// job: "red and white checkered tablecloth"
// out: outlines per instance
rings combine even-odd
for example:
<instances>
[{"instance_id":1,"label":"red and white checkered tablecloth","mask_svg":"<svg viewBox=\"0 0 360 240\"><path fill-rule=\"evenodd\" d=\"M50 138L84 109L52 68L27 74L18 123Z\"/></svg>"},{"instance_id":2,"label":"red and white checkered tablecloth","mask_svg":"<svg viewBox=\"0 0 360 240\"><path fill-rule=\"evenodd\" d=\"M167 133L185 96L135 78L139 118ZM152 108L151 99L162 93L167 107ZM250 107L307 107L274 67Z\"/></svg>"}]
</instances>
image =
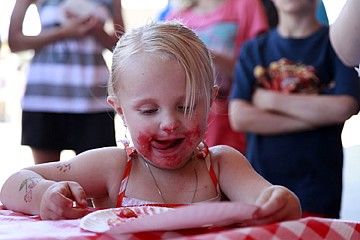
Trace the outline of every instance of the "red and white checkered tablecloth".
<instances>
[{"instance_id":1,"label":"red and white checkered tablecloth","mask_svg":"<svg viewBox=\"0 0 360 240\"><path fill-rule=\"evenodd\" d=\"M5 209L0 205L0 239L81 239L98 240L119 239L132 240L145 239L149 240L154 239L192 239L196 240L203 239L209 240L214 239L238 239L255 240L274 239L305 240L309 239L314 240L322 239L337 240L360 240L360 222L353 222L334 219L329 219L309 217L294 221L287 221L279 223L255 227L228 227L214 228L192 229L164 232L165 231L137 233L126 235L112 236L104 234L98 234L82 230L79 225L81 219L71 220L43 221L37 216L30 216Z\"/></svg>"}]
</instances>

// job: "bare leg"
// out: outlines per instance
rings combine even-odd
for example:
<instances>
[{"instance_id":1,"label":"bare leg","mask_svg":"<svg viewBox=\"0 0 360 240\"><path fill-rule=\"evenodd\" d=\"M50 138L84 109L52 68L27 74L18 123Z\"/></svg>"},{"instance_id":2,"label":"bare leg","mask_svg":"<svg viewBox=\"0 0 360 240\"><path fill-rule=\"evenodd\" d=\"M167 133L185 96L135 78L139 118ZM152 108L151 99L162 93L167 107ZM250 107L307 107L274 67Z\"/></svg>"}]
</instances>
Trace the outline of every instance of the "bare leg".
<instances>
[{"instance_id":1,"label":"bare leg","mask_svg":"<svg viewBox=\"0 0 360 240\"><path fill-rule=\"evenodd\" d=\"M60 155L61 151L53 150L48 150L35 148L31 148L35 164L39 164L44 163L58 161L60 160Z\"/></svg>"}]
</instances>

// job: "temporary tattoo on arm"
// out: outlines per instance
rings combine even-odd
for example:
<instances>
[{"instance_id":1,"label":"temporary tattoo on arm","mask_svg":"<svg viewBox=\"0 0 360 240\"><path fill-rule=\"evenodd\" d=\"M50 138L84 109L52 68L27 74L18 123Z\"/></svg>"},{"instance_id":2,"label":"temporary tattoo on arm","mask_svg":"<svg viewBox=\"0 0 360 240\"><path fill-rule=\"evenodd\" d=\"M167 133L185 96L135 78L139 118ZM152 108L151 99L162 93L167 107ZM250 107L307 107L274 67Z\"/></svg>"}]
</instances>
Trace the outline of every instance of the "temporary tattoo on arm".
<instances>
[{"instance_id":1,"label":"temporary tattoo on arm","mask_svg":"<svg viewBox=\"0 0 360 240\"><path fill-rule=\"evenodd\" d=\"M32 198L32 191L35 186L41 181L43 180L42 178L38 177L34 177L26 179L21 183L19 190L20 192L24 187L25 189L24 201L28 203L29 202L31 202Z\"/></svg>"},{"instance_id":2,"label":"temporary tattoo on arm","mask_svg":"<svg viewBox=\"0 0 360 240\"><path fill-rule=\"evenodd\" d=\"M57 165L57 169L61 172L66 172L70 170L71 168L71 164L62 164L58 166Z\"/></svg>"}]
</instances>

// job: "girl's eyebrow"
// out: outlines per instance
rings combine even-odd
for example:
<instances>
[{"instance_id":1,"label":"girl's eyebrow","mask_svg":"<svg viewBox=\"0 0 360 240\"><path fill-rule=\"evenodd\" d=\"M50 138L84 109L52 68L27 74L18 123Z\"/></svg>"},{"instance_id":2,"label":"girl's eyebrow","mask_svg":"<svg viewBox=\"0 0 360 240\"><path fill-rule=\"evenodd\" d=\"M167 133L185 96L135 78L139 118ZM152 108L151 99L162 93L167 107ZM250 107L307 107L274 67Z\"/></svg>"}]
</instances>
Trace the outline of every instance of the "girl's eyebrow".
<instances>
[{"instance_id":1,"label":"girl's eyebrow","mask_svg":"<svg viewBox=\"0 0 360 240\"><path fill-rule=\"evenodd\" d=\"M136 98L135 98L131 101L138 103L140 103L153 102L157 100L154 98L147 98L138 97Z\"/></svg>"},{"instance_id":2,"label":"girl's eyebrow","mask_svg":"<svg viewBox=\"0 0 360 240\"><path fill-rule=\"evenodd\" d=\"M131 101L135 107L138 107L144 104L155 103L157 102L156 99L152 98L144 98L138 97L140 98L136 98Z\"/></svg>"},{"instance_id":3,"label":"girl's eyebrow","mask_svg":"<svg viewBox=\"0 0 360 240\"><path fill-rule=\"evenodd\" d=\"M147 97L143 98L140 94L140 96L133 98L132 102L136 104L136 105L140 105L146 103L152 102L155 103L159 101L158 99L150 97ZM179 96L178 98L178 102L185 102L186 100L186 95L184 94L183 96Z\"/></svg>"}]
</instances>

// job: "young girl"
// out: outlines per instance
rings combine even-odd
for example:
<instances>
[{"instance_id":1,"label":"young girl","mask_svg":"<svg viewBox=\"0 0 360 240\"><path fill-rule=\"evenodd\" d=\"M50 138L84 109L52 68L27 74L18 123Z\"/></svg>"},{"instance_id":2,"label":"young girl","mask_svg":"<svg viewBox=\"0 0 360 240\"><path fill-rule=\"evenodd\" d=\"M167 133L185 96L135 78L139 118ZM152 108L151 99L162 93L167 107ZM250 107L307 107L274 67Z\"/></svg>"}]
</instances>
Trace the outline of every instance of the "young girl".
<instances>
[{"instance_id":1,"label":"young girl","mask_svg":"<svg viewBox=\"0 0 360 240\"><path fill-rule=\"evenodd\" d=\"M257 224L298 218L301 212L299 202L296 196L286 188L272 185L256 173L241 153L227 146L219 146L208 148L202 143L210 107L218 88L214 84L214 75L210 55L205 45L191 30L176 22L150 23L150 24L126 33L119 41L114 51L110 82L108 101L122 118L132 136L133 148L125 144L126 148L111 147L92 150L83 153L68 161L42 164L29 167L11 176L5 183L1 192L1 201L9 209L30 214L39 214L44 219L79 218L88 213L86 206L86 198L93 198L99 207L117 207L133 205L152 205L171 206L181 204L190 204L211 201L220 201L222 194L232 201L240 201L261 206L253 223ZM80 207L73 207L73 201Z\"/></svg>"}]
</instances>

